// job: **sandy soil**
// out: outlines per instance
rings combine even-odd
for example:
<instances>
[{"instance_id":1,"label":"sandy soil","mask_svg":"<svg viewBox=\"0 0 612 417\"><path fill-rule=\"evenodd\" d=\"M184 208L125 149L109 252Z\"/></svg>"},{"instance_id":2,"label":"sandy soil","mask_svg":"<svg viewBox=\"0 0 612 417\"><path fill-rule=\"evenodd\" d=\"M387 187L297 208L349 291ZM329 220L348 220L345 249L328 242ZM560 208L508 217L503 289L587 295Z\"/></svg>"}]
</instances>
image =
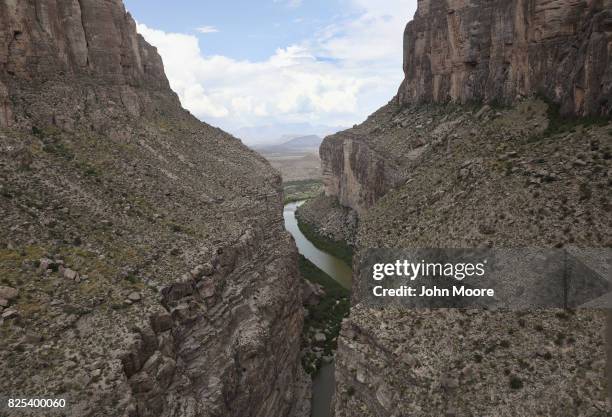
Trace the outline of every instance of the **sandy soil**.
<instances>
[{"instance_id":1,"label":"sandy soil","mask_svg":"<svg viewBox=\"0 0 612 417\"><path fill-rule=\"evenodd\" d=\"M271 164L274 168L280 171L284 182L312 179L321 179L321 162L317 151L314 150L309 152L286 154L274 153L276 154L262 154Z\"/></svg>"}]
</instances>

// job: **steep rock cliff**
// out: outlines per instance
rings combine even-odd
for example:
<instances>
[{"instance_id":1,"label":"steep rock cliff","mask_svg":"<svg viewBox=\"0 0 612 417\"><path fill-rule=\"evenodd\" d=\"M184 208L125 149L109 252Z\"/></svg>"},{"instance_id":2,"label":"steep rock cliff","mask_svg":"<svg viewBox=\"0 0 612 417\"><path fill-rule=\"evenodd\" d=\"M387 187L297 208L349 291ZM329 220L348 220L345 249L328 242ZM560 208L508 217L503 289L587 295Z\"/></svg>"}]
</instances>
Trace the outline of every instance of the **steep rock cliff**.
<instances>
[{"instance_id":1,"label":"steep rock cliff","mask_svg":"<svg viewBox=\"0 0 612 417\"><path fill-rule=\"evenodd\" d=\"M359 212L375 203L385 192L389 188L393 175L387 168L387 164L384 156L372 150L367 142L362 140L352 133L342 133L326 138L320 149L320 153L322 161L323 179L326 195L336 196L341 204Z\"/></svg>"},{"instance_id":2,"label":"steep rock cliff","mask_svg":"<svg viewBox=\"0 0 612 417\"><path fill-rule=\"evenodd\" d=\"M125 10L120 0L55 0L26 2L6 0L0 3L0 100L2 104L0 126L43 124L70 130L77 124L83 128L87 122L92 129L101 131L113 124L113 119L133 117L165 111L180 111L178 97L170 90L161 59L156 50L137 34L135 22Z\"/></svg>"},{"instance_id":3,"label":"steep rock cliff","mask_svg":"<svg viewBox=\"0 0 612 417\"><path fill-rule=\"evenodd\" d=\"M394 100L372 115L362 124L352 129L327 137L322 144L320 149L323 171L323 179L326 195L334 197L343 205L363 214L390 190L405 182L410 168L422 153L427 149L424 136L434 122L447 122L449 116L446 112L432 107L430 112L413 115L400 113L401 107ZM441 123L434 135L447 134L455 127L452 123ZM408 129L409 124L413 129Z\"/></svg>"},{"instance_id":4,"label":"steep rock cliff","mask_svg":"<svg viewBox=\"0 0 612 417\"><path fill-rule=\"evenodd\" d=\"M404 42L404 69L406 77L399 91L399 103L444 102L451 101L465 103L476 101L511 103L518 96L527 96L538 93L559 104L563 113L581 115L612 114L612 2L608 0L515 0L509 1L419 0L418 11L406 28Z\"/></svg>"},{"instance_id":5,"label":"steep rock cliff","mask_svg":"<svg viewBox=\"0 0 612 417\"><path fill-rule=\"evenodd\" d=\"M303 317L295 245L283 228L280 178L263 159L223 131L200 122L182 109L164 74L161 58L135 31L135 24L119 0L0 0L0 270L1 356L0 391L6 395L65 398L69 416L290 416L307 389L300 383L299 349Z\"/></svg>"}]
</instances>

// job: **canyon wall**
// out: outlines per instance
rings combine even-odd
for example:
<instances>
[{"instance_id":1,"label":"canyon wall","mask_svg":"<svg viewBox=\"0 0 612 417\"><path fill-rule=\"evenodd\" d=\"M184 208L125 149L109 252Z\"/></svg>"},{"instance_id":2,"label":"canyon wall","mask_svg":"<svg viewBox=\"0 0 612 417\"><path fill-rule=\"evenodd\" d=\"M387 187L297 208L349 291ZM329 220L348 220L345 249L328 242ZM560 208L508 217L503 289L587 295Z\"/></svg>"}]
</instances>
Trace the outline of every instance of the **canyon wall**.
<instances>
[{"instance_id":1,"label":"canyon wall","mask_svg":"<svg viewBox=\"0 0 612 417\"><path fill-rule=\"evenodd\" d=\"M517 97L538 93L559 104L563 114L587 115L612 114L612 2L608 0L520 0L505 1L419 0L417 13L406 29L404 37L404 69L406 77L399 91L399 103L452 102L466 103L476 101L510 104Z\"/></svg>"},{"instance_id":2,"label":"canyon wall","mask_svg":"<svg viewBox=\"0 0 612 417\"><path fill-rule=\"evenodd\" d=\"M6 0L0 3L0 100L2 104L0 122L1 127L36 123L53 125L69 130L77 124L83 125L87 123L95 129L103 132L113 118L138 117L145 113L180 110L180 104L176 95L170 88L164 72L163 63L157 51L136 32L136 24L119 0L53 0L27 2Z\"/></svg>"},{"instance_id":3,"label":"canyon wall","mask_svg":"<svg viewBox=\"0 0 612 417\"><path fill-rule=\"evenodd\" d=\"M405 43L405 79L396 98L353 129L326 138L321 148L326 194L360 213L354 264L367 248L409 248L530 247L609 248L612 244L612 221L608 189L612 178L611 65L610 1L422 1L413 22L407 25ZM598 311L487 312L483 311L404 311L392 308L370 309L353 299L354 305L339 337L336 364L335 416L344 417L509 415L514 416L608 416L611 411L606 396L606 366L605 315ZM555 104L567 116L604 116L580 119L559 117ZM609 278L610 260L601 270Z\"/></svg>"},{"instance_id":4,"label":"canyon wall","mask_svg":"<svg viewBox=\"0 0 612 417\"><path fill-rule=\"evenodd\" d=\"M160 55L135 31L135 24L119 0L1 0L0 5L0 265L0 362L0 392L10 396L66 398L65 416L191 416L280 417L308 415L300 400L308 401L309 387L298 359L303 317L295 243L283 228L281 179L264 159L224 132L199 121L182 109L165 76ZM22 413L5 410L10 416Z\"/></svg>"},{"instance_id":5,"label":"canyon wall","mask_svg":"<svg viewBox=\"0 0 612 417\"><path fill-rule=\"evenodd\" d=\"M612 115L612 4L611 0L583 1L546 0L483 1L420 0L415 17L407 26L404 36L404 66L405 78L395 100L401 108L417 104L440 103L472 104L482 102L494 105L510 105L526 97L539 96L557 105L562 114L579 116ZM353 129L331 136L322 143L321 152L326 195L337 196L343 205L362 212L405 178L404 173L397 169L398 155L389 154L387 145L378 146L380 132L371 127L358 126ZM408 121L396 120L400 124Z\"/></svg>"},{"instance_id":6,"label":"canyon wall","mask_svg":"<svg viewBox=\"0 0 612 417\"><path fill-rule=\"evenodd\" d=\"M411 168L428 146L424 136L429 133L436 138L444 137L450 133L457 121L447 120L449 116L438 109L432 108L430 112L417 112L413 108L403 111L395 99L368 118L364 123L349 130L327 137L322 144L320 150L323 172L323 179L326 195L337 199L343 205L362 215L390 190L404 184L407 179Z\"/></svg>"},{"instance_id":7,"label":"canyon wall","mask_svg":"<svg viewBox=\"0 0 612 417\"><path fill-rule=\"evenodd\" d=\"M405 178L360 215L354 265L368 248L572 247L583 248L609 248L612 242L610 199L606 194L612 171L612 123L580 124L550 134L547 103L528 99L509 109L497 110L485 107L475 110L453 106L420 106L401 108L393 102L359 127L369 132L369 147L376 149L384 145ZM604 336L605 313L601 311L528 311L506 312L435 310L404 310L397 308L369 308L353 297L353 306L339 337L336 361L336 417L509 415L604 416L611 412L606 399L606 342ZM600 275L609 277L612 269L609 258ZM355 278L353 288L366 285Z\"/></svg>"},{"instance_id":8,"label":"canyon wall","mask_svg":"<svg viewBox=\"0 0 612 417\"><path fill-rule=\"evenodd\" d=\"M356 135L339 133L326 139L320 149L322 163L323 179L325 189L327 196L336 196L341 204L354 210L359 213L371 205L389 188L388 180L392 176L387 172L385 158L377 153L373 152L365 141L360 141Z\"/></svg>"}]
</instances>

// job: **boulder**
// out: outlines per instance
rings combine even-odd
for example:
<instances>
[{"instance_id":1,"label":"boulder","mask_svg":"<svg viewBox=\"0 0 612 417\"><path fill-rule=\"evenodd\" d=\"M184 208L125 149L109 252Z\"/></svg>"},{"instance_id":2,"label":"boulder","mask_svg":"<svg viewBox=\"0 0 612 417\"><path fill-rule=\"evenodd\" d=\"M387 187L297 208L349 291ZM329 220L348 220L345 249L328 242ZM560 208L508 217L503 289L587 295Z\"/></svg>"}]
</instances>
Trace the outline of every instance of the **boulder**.
<instances>
[{"instance_id":1,"label":"boulder","mask_svg":"<svg viewBox=\"0 0 612 417\"><path fill-rule=\"evenodd\" d=\"M155 332L155 333L159 333L163 332L172 328L173 322L171 315L166 311L162 311L151 315L150 320L151 326Z\"/></svg>"},{"instance_id":2,"label":"boulder","mask_svg":"<svg viewBox=\"0 0 612 417\"><path fill-rule=\"evenodd\" d=\"M319 332L315 334L314 337L315 342L320 343L322 343L326 341L327 339L326 335L323 333Z\"/></svg>"},{"instance_id":3,"label":"boulder","mask_svg":"<svg viewBox=\"0 0 612 417\"><path fill-rule=\"evenodd\" d=\"M12 287L4 286L0 286L0 299L11 301L17 298L19 294L19 290L16 289Z\"/></svg>"},{"instance_id":4,"label":"boulder","mask_svg":"<svg viewBox=\"0 0 612 417\"><path fill-rule=\"evenodd\" d=\"M209 276L213 275L214 271L214 269L213 265L209 262L208 262L202 265L202 271L204 276Z\"/></svg>"},{"instance_id":5,"label":"boulder","mask_svg":"<svg viewBox=\"0 0 612 417\"><path fill-rule=\"evenodd\" d=\"M19 316L19 314L17 310L13 308L9 308L11 309L8 309L3 312L1 317L6 320L13 319Z\"/></svg>"},{"instance_id":6,"label":"boulder","mask_svg":"<svg viewBox=\"0 0 612 417\"><path fill-rule=\"evenodd\" d=\"M39 262L39 270L43 272L49 269L51 269L56 265L54 261L50 259L46 258L41 258Z\"/></svg>"},{"instance_id":7,"label":"boulder","mask_svg":"<svg viewBox=\"0 0 612 417\"><path fill-rule=\"evenodd\" d=\"M302 282L302 300L305 305L317 305L325 294L324 290L320 285L312 283L305 279Z\"/></svg>"},{"instance_id":8,"label":"boulder","mask_svg":"<svg viewBox=\"0 0 612 417\"><path fill-rule=\"evenodd\" d=\"M78 272L75 271L69 268L65 268L64 270L63 268L63 274L64 278L71 280L76 280L78 276Z\"/></svg>"},{"instance_id":9,"label":"boulder","mask_svg":"<svg viewBox=\"0 0 612 417\"><path fill-rule=\"evenodd\" d=\"M206 279L197 285L199 293L203 298L207 299L213 297L215 293L215 282L210 279Z\"/></svg>"},{"instance_id":10,"label":"boulder","mask_svg":"<svg viewBox=\"0 0 612 417\"><path fill-rule=\"evenodd\" d=\"M141 294L137 292L132 292L128 295L128 299L133 302L137 302L141 300Z\"/></svg>"}]
</instances>

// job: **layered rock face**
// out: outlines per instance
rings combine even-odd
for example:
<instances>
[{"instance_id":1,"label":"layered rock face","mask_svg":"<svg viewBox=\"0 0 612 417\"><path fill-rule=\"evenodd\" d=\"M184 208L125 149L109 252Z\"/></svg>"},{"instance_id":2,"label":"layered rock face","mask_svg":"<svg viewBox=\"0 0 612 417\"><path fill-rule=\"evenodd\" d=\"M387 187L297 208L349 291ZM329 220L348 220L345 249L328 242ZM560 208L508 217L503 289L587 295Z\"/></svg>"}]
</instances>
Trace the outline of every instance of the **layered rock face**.
<instances>
[{"instance_id":1,"label":"layered rock face","mask_svg":"<svg viewBox=\"0 0 612 417\"><path fill-rule=\"evenodd\" d=\"M320 148L323 171L323 179L326 196L336 199L344 206L362 215L390 190L406 181L406 170L413 161L417 159L426 148L425 143L419 135L412 138L405 135L389 134L391 130L398 127L407 133L409 124L418 129L425 129L425 123L431 119L427 116L413 121L398 114L398 106L395 100L369 117L363 124L346 131L325 138ZM441 126L445 130L452 129L452 126ZM381 123L382 118L386 123Z\"/></svg>"},{"instance_id":2,"label":"layered rock face","mask_svg":"<svg viewBox=\"0 0 612 417\"><path fill-rule=\"evenodd\" d=\"M517 97L539 93L560 105L563 113L581 115L612 114L612 2L605 0L578 1L572 0L522 0L504 1L420 0L415 19L407 25L405 36L404 67L406 78L399 91L400 103L435 102L460 102L483 101L509 103Z\"/></svg>"},{"instance_id":3,"label":"layered rock face","mask_svg":"<svg viewBox=\"0 0 612 417\"><path fill-rule=\"evenodd\" d=\"M362 212L380 198L390 186L390 182L393 177L387 168L387 164L384 156L372 150L366 141L359 140L359 136L345 133L340 133L325 139L320 149L320 153L322 161L323 179L326 196L336 196L341 204L358 212Z\"/></svg>"},{"instance_id":4,"label":"layered rock face","mask_svg":"<svg viewBox=\"0 0 612 417\"><path fill-rule=\"evenodd\" d=\"M135 24L119 0L57 0L0 1L0 236L0 329L0 392L8 396L66 398L65 416L290 416L307 390L300 383L299 347L303 320L295 245L283 228L281 179L263 159L223 131L200 122L182 109L176 95L169 88L158 53L135 32ZM22 411L4 410L7 415L24 415Z\"/></svg>"},{"instance_id":5,"label":"layered rock face","mask_svg":"<svg viewBox=\"0 0 612 417\"><path fill-rule=\"evenodd\" d=\"M89 123L93 129L103 131L111 119L125 115L137 117L146 112L161 112L162 107L178 109L180 105L176 96L170 89L164 73L162 61L156 50L137 34L135 22L125 10L120 0L66 0L23 2L7 0L0 3L0 102L2 106L0 113L0 127L35 123L53 125L69 130L77 124Z\"/></svg>"}]
</instances>

